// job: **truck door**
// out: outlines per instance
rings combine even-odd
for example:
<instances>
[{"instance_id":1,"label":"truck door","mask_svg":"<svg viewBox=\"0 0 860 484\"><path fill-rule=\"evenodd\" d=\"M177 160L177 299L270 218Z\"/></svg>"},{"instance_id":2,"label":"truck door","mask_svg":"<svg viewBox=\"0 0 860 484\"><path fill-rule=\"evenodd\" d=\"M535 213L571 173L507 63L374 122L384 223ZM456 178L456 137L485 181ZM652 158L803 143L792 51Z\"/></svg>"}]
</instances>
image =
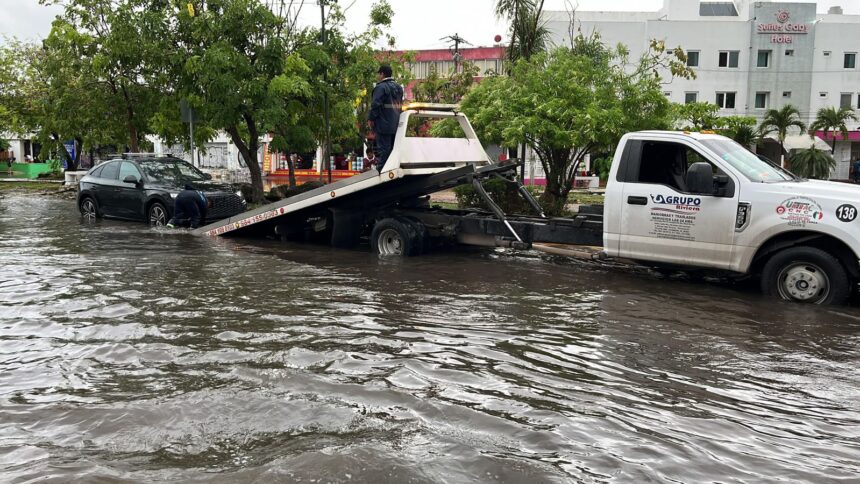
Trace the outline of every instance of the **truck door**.
<instances>
[{"instance_id":1,"label":"truck door","mask_svg":"<svg viewBox=\"0 0 860 484\"><path fill-rule=\"evenodd\" d=\"M729 268L731 264L739 193L737 181L689 144L677 141L628 140L640 144L630 151L635 155L628 157L624 176L619 243L619 255L626 258L682 265L723 268ZM702 172L706 167L699 165L695 170L688 170L695 163L708 163L713 174L713 190L699 188L698 192L691 191L687 185L694 186L695 177L687 174L692 171Z\"/></svg>"}]
</instances>

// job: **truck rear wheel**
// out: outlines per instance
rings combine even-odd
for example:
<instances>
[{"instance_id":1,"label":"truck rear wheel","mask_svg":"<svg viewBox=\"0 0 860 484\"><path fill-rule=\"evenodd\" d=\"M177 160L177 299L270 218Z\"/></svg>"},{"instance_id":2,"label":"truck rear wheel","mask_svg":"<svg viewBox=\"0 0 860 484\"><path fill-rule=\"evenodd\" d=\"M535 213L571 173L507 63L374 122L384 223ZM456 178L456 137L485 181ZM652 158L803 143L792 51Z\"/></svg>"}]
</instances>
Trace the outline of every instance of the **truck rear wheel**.
<instances>
[{"instance_id":1,"label":"truck rear wheel","mask_svg":"<svg viewBox=\"0 0 860 484\"><path fill-rule=\"evenodd\" d=\"M847 272L837 259L823 250L812 247L799 246L782 250L771 257L764 266L761 278L761 289L765 294L790 301L813 304L835 305L844 304L850 295L851 286Z\"/></svg>"},{"instance_id":2,"label":"truck rear wheel","mask_svg":"<svg viewBox=\"0 0 860 484\"><path fill-rule=\"evenodd\" d=\"M377 222L372 230L370 239L372 250L379 255L388 256L412 256L419 255L423 247L423 235L421 230L412 222L408 220L391 218L386 218Z\"/></svg>"}]
</instances>

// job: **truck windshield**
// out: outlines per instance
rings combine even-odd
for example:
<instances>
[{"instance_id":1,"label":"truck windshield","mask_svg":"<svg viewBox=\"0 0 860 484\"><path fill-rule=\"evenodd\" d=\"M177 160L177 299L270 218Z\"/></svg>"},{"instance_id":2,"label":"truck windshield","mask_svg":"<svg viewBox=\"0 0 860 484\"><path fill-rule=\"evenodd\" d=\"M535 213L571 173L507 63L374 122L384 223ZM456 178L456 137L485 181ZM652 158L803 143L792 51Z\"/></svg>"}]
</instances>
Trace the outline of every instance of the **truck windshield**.
<instances>
[{"instance_id":1,"label":"truck windshield","mask_svg":"<svg viewBox=\"0 0 860 484\"><path fill-rule=\"evenodd\" d=\"M796 180L795 176L778 166L768 163L749 151L739 144L731 140L725 139L708 139L701 140L702 144L718 155L723 160L729 164L753 182L759 182L763 183Z\"/></svg>"}]
</instances>

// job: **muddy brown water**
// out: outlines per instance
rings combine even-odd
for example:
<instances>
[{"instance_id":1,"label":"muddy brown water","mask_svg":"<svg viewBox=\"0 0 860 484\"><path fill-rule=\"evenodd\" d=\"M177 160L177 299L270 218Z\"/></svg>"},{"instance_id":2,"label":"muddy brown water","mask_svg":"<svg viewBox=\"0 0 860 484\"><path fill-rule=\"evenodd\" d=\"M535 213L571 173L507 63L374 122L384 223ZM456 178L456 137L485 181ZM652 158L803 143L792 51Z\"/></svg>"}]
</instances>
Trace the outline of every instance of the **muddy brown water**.
<instances>
[{"instance_id":1,"label":"muddy brown water","mask_svg":"<svg viewBox=\"0 0 860 484\"><path fill-rule=\"evenodd\" d=\"M731 285L671 280L552 257L489 250L447 253L402 260L382 260L366 252L248 240L212 240L125 222L81 223L72 201L10 195L0 200L0 481L196 482L689 482L852 481L860 474L860 309L819 308L773 302Z\"/></svg>"}]
</instances>

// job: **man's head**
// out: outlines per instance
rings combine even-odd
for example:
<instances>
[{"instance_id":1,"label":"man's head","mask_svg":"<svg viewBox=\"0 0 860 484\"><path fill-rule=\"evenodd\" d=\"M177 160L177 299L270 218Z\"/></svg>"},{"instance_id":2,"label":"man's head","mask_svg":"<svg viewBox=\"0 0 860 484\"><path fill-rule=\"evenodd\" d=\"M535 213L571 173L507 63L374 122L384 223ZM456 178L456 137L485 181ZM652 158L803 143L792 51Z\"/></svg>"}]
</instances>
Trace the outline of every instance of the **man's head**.
<instances>
[{"instance_id":1,"label":"man's head","mask_svg":"<svg viewBox=\"0 0 860 484\"><path fill-rule=\"evenodd\" d=\"M380 81L386 78L392 77L392 70L390 65L385 64L381 64L377 72L377 76Z\"/></svg>"},{"instance_id":2,"label":"man's head","mask_svg":"<svg viewBox=\"0 0 860 484\"><path fill-rule=\"evenodd\" d=\"M195 190L195 187L190 183L186 183L184 187L185 190Z\"/></svg>"},{"instance_id":3,"label":"man's head","mask_svg":"<svg viewBox=\"0 0 860 484\"><path fill-rule=\"evenodd\" d=\"M366 152L367 157L372 158L375 156L375 152L373 149L369 148Z\"/></svg>"}]
</instances>

